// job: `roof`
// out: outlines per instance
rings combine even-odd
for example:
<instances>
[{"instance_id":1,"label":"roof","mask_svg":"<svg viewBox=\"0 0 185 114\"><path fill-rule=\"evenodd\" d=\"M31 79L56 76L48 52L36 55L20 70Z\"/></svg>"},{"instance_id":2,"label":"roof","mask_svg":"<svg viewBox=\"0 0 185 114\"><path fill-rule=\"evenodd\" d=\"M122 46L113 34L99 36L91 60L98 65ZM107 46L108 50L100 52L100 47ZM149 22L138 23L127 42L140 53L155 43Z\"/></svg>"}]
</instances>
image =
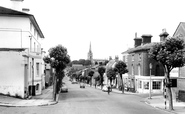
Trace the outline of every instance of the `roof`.
<instances>
[{"instance_id":1,"label":"roof","mask_svg":"<svg viewBox=\"0 0 185 114\"><path fill-rule=\"evenodd\" d=\"M180 22L178 26L173 35L174 37L180 35L182 38L181 34L182 35L185 37L185 22Z\"/></svg>"},{"instance_id":2,"label":"roof","mask_svg":"<svg viewBox=\"0 0 185 114\"><path fill-rule=\"evenodd\" d=\"M106 69L110 69L114 67L117 62L115 60L111 60L107 63L106 68Z\"/></svg>"},{"instance_id":3,"label":"roof","mask_svg":"<svg viewBox=\"0 0 185 114\"><path fill-rule=\"evenodd\" d=\"M168 36L169 35L166 31L164 32L159 35L160 37L163 36Z\"/></svg>"},{"instance_id":4,"label":"roof","mask_svg":"<svg viewBox=\"0 0 185 114\"><path fill-rule=\"evenodd\" d=\"M126 51L121 54L128 53L132 53L140 51L144 51L148 50L155 44L157 43L154 42L152 43L148 43L143 45L137 46L139 47L129 49Z\"/></svg>"},{"instance_id":5,"label":"roof","mask_svg":"<svg viewBox=\"0 0 185 114\"><path fill-rule=\"evenodd\" d=\"M43 37L44 39L44 36L35 18L33 15L26 13L11 9L0 6L0 16L11 16L24 17L28 17L31 21L36 29L37 29L38 33L42 39Z\"/></svg>"}]
</instances>

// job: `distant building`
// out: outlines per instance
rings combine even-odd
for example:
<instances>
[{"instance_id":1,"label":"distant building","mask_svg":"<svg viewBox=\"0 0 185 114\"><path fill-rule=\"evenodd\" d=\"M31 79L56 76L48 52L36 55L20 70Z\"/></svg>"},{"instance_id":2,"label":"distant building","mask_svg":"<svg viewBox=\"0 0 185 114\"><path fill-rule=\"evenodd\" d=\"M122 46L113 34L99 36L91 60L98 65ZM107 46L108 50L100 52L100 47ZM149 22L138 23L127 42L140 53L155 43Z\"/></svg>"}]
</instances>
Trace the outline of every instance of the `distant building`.
<instances>
[{"instance_id":1,"label":"distant building","mask_svg":"<svg viewBox=\"0 0 185 114\"><path fill-rule=\"evenodd\" d=\"M81 64L72 64L72 68L75 70L81 70L85 68L87 68Z\"/></svg>"},{"instance_id":2,"label":"distant building","mask_svg":"<svg viewBox=\"0 0 185 114\"><path fill-rule=\"evenodd\" d=\"M106 60L107 59L93 59L93 54L91 46L91 43L90 43L88 55L87 60L90 60L92 64L93 65L97 63L98 64L104 63Z\"/></svg>"},{"instance_id":3,"label":"distant building","mask_svg":"<svg viewBox=\"0 0 185 114\"><path fill-rule=\"evenodd\" d=\"M87 60L90 60L92 64L93 60L93 54L91 48L91 42L90 45L88 55Z\"/></svg>"}]
</instances>

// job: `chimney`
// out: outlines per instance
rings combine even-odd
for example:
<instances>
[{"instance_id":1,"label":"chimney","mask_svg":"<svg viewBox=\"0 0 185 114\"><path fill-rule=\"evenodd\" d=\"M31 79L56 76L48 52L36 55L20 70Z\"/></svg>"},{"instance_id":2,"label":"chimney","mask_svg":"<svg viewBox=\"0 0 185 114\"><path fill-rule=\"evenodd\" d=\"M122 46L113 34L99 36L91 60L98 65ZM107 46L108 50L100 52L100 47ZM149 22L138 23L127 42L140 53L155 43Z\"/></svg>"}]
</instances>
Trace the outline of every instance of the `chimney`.
<instances>
[{"instance_id":1,"label":"chimney","mask_svg":"<svg viewBox=\"0 0 185 114\"><path fill-rule=\"evenodd\" d=\"M137 33L135 33L135 39L134 37L135 43L135 47L137 47L141 45L142 41L142 39L137 37Z\"/></svg>"},{"instance_id":2,"label":"chimney","mask_svg":"<svg viewBox=\"0 0 185 114\"><path fill-rule=\"evenodd\" d=\"M11 8L15 10L22 11L22 2L25 0L10 0L11 2Z\"/></svg>"},{"instance_id":3,"label":"chimney","mask_svg":"<svg viewBox=\"0 0 185 114\"><path fill-rule=\"evenodd\" d=\"M144 34L140 37L142 37L142 45L149 43L151 43L151 41L152 35L148 34Z\"/></svg>"},{"instance_id":4,"label":"chimney","mask_svg":"<svg viewBox=\"0 0 185 114\"><path fill-rule=\"evenodd\" d=\"M111 58L113 57L109 56L109 61L113 59Z\"/></svg>"},{"instance_id":5,"label":"chimney","mask_svg":"<svg viewBox=\"0 0 185 114\"><path fill-rule=\"evenodd\" d=\"M162 29L162 33L158 36L160 36L160 42L161 42L165 41L168 35L169 35L166 31L166 29Z\"/></svg>"},{"instance_id":6,"label":"chimney","mask_svg":"<svg viewBox=\"0 0 185 114\"><path fill-rule=\"evenodd\" d=\"M115 56L115 61L118 62L119 61L119 57L117 56Z\"/></svg>"}]
</instances>

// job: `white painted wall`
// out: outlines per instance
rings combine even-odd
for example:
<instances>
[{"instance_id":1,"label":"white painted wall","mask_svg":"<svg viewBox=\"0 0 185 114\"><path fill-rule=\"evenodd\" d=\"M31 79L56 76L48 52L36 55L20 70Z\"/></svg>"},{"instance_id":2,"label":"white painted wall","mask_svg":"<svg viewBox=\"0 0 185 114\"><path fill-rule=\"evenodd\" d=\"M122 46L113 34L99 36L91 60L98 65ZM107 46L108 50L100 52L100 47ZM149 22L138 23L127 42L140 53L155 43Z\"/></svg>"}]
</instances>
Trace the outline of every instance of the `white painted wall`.
<instances>
[{"instance_id":1,"label":"white painted wall","mask_svg":"<svg viewBox=\"0 0 185 114\"><path fill-rule=\"evenodd\" d=\"M0 51L0 64L1 62L0 69L0 78L1 76L0 83L0 93L7 94L13 96L19 95L18 96L24 97L24 59L21 53L19 52L14 52L10 51L4 52L6 51Z\"/></svg>"},{"instance_id":2,"label":"white painted wall","mask_svg":"<svg viewBox=\"0 0 185 114\"><path fill-rule=\"evenodd\" d=\"M39 42L41 39L36 30L36 35L34 32L35 29L32 23L30 26L31 20L30 22L29 18L21 17L1 16L0 17L0 23L1 21L0 28L0 48L4 47L13 48L31 48L30 51L33 52L41 52L41 44ZM33 27L30 27L31 26Z\"/></svg>"},{"instance_id":3,"label":"white painted wall","mask_svg":"<svg viewBox=\"0 0 185 114\"><path fill-rule=\"evenodd\" d=\"M39 71L39 75L37 77L35 70L36 72L36 62L39 62L40 68L39 70L41 70L41 59L42 61L41 54L41 44L39 43L40 37L38 34L35 28L31 22L29 18L25 17L4 16L0 16L0 23L1 21L0 28L0 48L28 48L29 57L28 68L28 85L32 85L32 78L33 80L31 69L32 62L32 58L34 58L34 85L39 84L40 86L39 91L36 92L36 94L41 94L41 71ZM6 64L7 67L2 67L5 65L3 64L0 65L2 68L1 70L7 71L9 67L7 66L15 63L11 61L9 62L12 64ZM16 79L19 81L19 84L24 84L24 78L22 77L17 77L21 79ZM24 70L20 71L19 67L12 70L14 71L11 72L15 72L17 70L20 74L20 72L24 74ZM15 84L15 90L13 89L9 91L13 92L12 95L16 90L17 92L17 85ZM5 86L4 83L0 83L0 86ZM4 91L5 95L7 91ZM2 59L0 59L3 61L6 61ZM5 74L3 75L7 75L9 74ZM12 87L13 85L14 83L12 83ZM18 89L21 91L23 90ZM35 32L35 30L36 31L36 35ZM16 61L19 62L21 61ZM21 81L18 80L23 80ZM39 56L38 54L39 52ZM1 92L1 88L0 90Z\"/></svg>"}]
</instances>

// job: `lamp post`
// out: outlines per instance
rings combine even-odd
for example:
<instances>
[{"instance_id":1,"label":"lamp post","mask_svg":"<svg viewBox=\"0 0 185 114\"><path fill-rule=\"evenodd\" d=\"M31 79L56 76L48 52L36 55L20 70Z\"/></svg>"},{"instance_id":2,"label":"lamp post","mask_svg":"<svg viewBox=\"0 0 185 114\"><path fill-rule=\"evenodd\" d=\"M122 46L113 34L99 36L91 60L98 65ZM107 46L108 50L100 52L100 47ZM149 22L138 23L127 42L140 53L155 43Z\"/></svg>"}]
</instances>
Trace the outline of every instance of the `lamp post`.
<instances>
[{"instance_id":1,"label":"lamp post","mask_svg":"<svg viewBox=\"0 0 185 114\"><path fill-rule=\"evenodd\" d=\"M151 99L151 88L152 90L151 84L152 86L151 81L151 75L152 63L149 64L150 72L150 88L149 95L149 99Z\"/></svg>"},{"instance_id":2,"label":"lamp post","mask_svg":"<svg viewBox=\"0 0 185 114\"><path fill-rule=\"evenodd\" d=\"M54 98L54 101L56 100L56 77L55 77L55 69L51 66L52 69L52 74L53 74L53 98ZM55 61L55 58L54 58L53 57L51 58L51 63ZM51 64L50 65L51 65Z\"/></svg>"}]
</instances>

